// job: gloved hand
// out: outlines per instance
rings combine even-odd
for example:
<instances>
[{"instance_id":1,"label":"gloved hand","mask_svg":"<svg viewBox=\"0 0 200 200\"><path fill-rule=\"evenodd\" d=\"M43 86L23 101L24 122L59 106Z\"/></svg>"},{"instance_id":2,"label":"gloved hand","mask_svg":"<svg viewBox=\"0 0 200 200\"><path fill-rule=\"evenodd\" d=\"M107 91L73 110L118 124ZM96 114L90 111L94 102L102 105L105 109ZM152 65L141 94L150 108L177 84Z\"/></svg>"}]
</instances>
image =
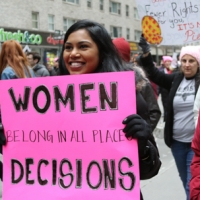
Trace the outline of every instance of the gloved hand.
<instances>
[{"instance_id":1,"label":"gloved hand","mask_svg":"<svg viewBox=\"0 0 200 200\"><path fill-rule=\"evenodd\" d=\"M139 154L140 158L144 158L146 156L147 152L147 142L151 133L151 128L149 124L143 119L138 115L137 114L133 114L124 119L122 123L125 124L125 129L124 127L123 131L128 139L131 138L138 139L138 146Z\"/></svg>"},{"instance_id":2,"label":"gloved hand","mask_svg":"<svg viewBox=\"0 0 200 200\"><path fill-rule=\"evenodd\" d=\"M6 138L4 134L4 129L2 124L0 122L0 145L5 145L6 143Z\"/></svg>"},{"instance_id":3,"label":"gloved hand","mask_svg":"<svg viewBox=\"0 0 200 200\"><path fill-rule=\"evenodd\" d=\"M148 53L149 51L150 53L150 46L147 42L145 38L143 37L143 33L140 38L139 46L140 46L144 54Z\"/></svg>"}]
</instances>

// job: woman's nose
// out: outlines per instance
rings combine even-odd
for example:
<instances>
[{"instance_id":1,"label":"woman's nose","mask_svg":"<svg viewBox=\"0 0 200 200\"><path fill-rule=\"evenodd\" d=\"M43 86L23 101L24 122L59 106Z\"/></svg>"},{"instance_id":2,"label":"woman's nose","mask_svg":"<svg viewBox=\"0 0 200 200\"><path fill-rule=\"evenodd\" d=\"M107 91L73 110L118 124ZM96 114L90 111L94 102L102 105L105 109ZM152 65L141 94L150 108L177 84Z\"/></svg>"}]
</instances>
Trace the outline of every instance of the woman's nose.
<instances>
[{"instance_id":1,"label":"woman's nose","mask_svg":"<svg viewBox=\"0 0 200 200\"><path fill-rule=\"evenodd\" d=\"M79 57L80 55L79 51L75 48L71 51L70 57Z\"/></svg>"},{"instance_id":2,"label":"woman's nose","mask_svg":"<svg viewBox=\"0 0 200 200\"><path fill-rule=\"evenodd\" d=\"M189 61L186 61L185 65L186 63L186 66L189 66Z\"/></svg>"}]
</instances>

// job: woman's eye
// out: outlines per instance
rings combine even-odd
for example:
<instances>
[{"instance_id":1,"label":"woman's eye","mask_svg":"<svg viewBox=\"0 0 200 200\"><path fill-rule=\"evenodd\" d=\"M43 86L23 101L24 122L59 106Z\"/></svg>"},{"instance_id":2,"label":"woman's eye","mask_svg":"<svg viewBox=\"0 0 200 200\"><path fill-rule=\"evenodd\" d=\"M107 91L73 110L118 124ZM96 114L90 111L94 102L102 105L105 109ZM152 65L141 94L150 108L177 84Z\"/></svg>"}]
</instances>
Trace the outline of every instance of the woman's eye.
<instances>
[{"instance_id":1,"label":"woman's eye","mask_svg":"<svg viewBox=\"0 0 200 200\"><path fill-rule=\"evenodd\" d=\"M71 50L72 48L72 46L66 45L65 48L67 50Z\"/></svg>"},{"instance_id":2,"label":"woman's eye","mask_svg":"<svg viewBox=\"0 0 200 200\"><path fill-rule=\"evenodd\" d=\"M80 48L85 49L89 46L83 44L83 45L80 46Z\"/></svg>"}]
</instances>

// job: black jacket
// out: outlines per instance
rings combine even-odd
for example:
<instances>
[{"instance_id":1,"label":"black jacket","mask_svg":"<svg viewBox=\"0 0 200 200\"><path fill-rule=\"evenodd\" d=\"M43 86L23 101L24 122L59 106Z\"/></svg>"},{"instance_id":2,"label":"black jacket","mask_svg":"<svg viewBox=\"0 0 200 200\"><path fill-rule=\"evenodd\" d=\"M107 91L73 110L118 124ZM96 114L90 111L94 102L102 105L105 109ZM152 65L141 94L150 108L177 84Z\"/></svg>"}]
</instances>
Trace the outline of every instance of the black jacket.
<instances>
[{"instance_id":1,"label":"black jacket","mask_svg":"<svg viewBox=\"0 0 200 200\"><path fill-rule=\"evenodd\" d=\"M161 162L159 158L159 155L155 140L153 134L151 134L149 138L148 144L150 147L150 159L144 161L139 158L140 168L140 179L143 180L151 178L157 174L160 168L161 164ZM147 105L143 97L142 96L138 91L136 94L136 96L137 114L141 116L146 122L150 124L150 122L148 110Z\"/></svg>"},{"instance_id":2,"label":"black jacket","mask_svg":"<svg viewBox=\"0 0 200 200\"><path fill-rule=\"evenodd\" d=\"M161 112L159 107L157 101L154 91L150 82L146 77L145 73L141 66L134 66L133 69L135 73L136 77L136 90L140 92L144 99L147 105L148 112L150 120L150 124L152 129L152 132L156 127L161 115Z\"/></svg>"},{"instance_id":3,"label":"black jacket","mask_svg":"<svg viewBox=\"0 0 200 200\"><path fill-rule=\"evenodd\" d=\"M159 87L159 94L161 94L161 98L164 110L164 121L166 121L166 117L168 101L169 91L166 89L162 87ZM160 68L159 70L163 73L165 73L164 70L164 68Z\"/></svg>"},{"instance_id":4,"label":"black jacket","mask_svg":"<svg viewBox=\"0 0 200 200\"><path fill-rule=\"evenodd\" d=\"M151 54L150 54L146 57L141 57L141 60L143 64L143 66L149 76L150 79L158 85L168 90L169 92L167 110L166 116L166 120L164 132L164 136L165 142L168 147L171 147L172 142L173 130L174 115L173 108L173 100L177 90L180 84L184 77L184 73L180 72L169 74L165 74L161 72L154 66ZM195 77L195 96L200 83L200 73L198 72Z\"/></svg>"},{"instance_id":5,"label":"black jacket","mask_svg":"<svg viewBox=\"0 0 200 200\"><path fill-rule=\"evenodd\" d=\"M149 179L157 175L161 165L161 162L159 158L159 155L155 140L153 134L151 134L149 138L148 144L150 148L150 154L149 159L145 160L143 160L139 158L140 176L140 180L144 180ZM137 114L141 116L147 123L151 124L149 116L149 113L147 105L143 97L140 92L136 92L136 98ZM143 200L142 193L140 193L140 200Z\"/></svg>"},{"instance_id":6,"label":"black jacket","mask_svg":"<svg viewBox=\"0 0 200 200\"><path fill-rule=\"evenodd\" d=\"M145 86L145 87L142 88L141 93L143 97L147 104L150 120L151 128L152 126L152 132L155 129L158 123L161 116L161 112L157 102L157 100L154 93L153 89L150 82L148 81Z\"/></svg>"}]
</instances>

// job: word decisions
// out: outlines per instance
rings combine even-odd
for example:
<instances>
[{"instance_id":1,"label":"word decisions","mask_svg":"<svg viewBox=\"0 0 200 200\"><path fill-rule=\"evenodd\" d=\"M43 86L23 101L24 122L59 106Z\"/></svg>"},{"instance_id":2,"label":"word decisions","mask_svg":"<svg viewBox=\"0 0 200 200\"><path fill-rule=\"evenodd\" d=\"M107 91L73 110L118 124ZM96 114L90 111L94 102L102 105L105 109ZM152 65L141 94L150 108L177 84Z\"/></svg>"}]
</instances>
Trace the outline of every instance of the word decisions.
<instances>
[{"instance_id":1,"label":"word decisions","mask_svg":"<svg viewBox=\"0 0 200 200\"><path fill-rule=\"evenodd\" d=\"M100 187L104 187L105 191L109 189L113 190L119 187L123 190L128 191L134 190L135 182L135 175L131 170L134 166L133 162L127 157L123 157L117 162L113 159L110 160L110 165L107 159L102 159L102 163L97 161L93 160L83 167L83 163L82 159L76 159L76 163L73 164L70 160L66 158L62 159L59 163L56 159L51 161L44 159L40 159L36 164L33 158L29 158L25 159L25 162L20 162L19 160L13 159L11 161L11 180L12 184L18 184L22 181L25 181L27 185L34 185L37 181L40 186L50 185L54 186L58 184L61 189L68 189L72 187L77 189L81 189L85 183L82 179L86 179L86 183L89 188L93 190L99 189ZM35 171L31 170L35 164L37 166ZM49 171L49 176L43 172L45 171ZM118 173L119 177L116 177ZM33 178L35 174L36 178Z\"/></svg>"},{"instance_id":2,"label":"word decisions","mask_svg":"<svg viewBox=\"0 0 200 200\"><path fill-rule=\"evenodd\" d=\"M99 83L96 90L95 83L79 84L79 94L76 92L75 94L75 88L74 84L68 84L64 96L58 86L54 86L51 93L48 88L43 85L40 85L34 89L35 90L31 93L32 88L28 87L24 87L24 91L23 94L19 94L18 98L16 97L14 89L10 88L8 91L12 101L15 109L17 112L24 111L28 111L30 102L31 101L34 108L38 113L46 113L50 108L53 103L55 107L55 112L60 112L60 103L65 107L69 105L70 112L76 112L76 107L75 102L77 102L75 98L80 98L79 105L81 105L81 113L98 113L97 105L88 107L87 105L92 99L94 92L98 97L95 102L99 105L101 111L106 111L106 102L110 110L118 110L118 87L116 82L110 82L110 94L109 96L106 87L103 83ZM42 105L41 107L40 97L42 93L43 95ZM32 93L32 99L30 97ZM22 98L23 95L23 100Z\"/></svg>"}]
</instances>

